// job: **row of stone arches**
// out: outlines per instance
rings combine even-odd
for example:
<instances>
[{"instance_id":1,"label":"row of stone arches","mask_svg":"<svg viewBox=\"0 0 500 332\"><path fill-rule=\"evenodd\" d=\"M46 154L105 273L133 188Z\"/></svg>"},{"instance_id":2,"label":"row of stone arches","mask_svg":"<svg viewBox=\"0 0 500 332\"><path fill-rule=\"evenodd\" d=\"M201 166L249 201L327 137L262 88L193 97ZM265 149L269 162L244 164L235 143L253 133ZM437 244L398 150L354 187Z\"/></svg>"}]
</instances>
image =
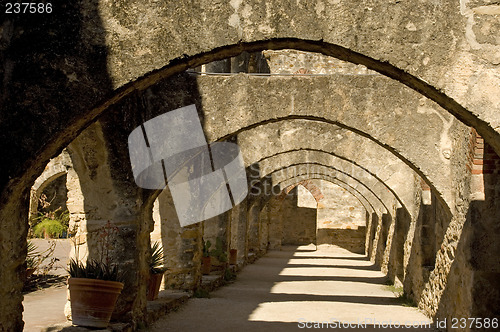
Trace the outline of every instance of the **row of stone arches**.
<instances>
[{"instance_id":1,"label":"row of stone arches","mask_svg":"<svg viewBox=\"0 0 500 332\"><path fill-rule=\"evenodd\" d=\"M377 213L368 220L368 234L373 235L367 238L368 250L376 262L381 265L383 269L389 271L390 253L391 244L386 242L390 239L389 234L394 232L395 222L392 218L389 206L397 201L403 201L398 195L391 197L397 190L389 181L379 181L385 175L376 170L376 176L368 172L373 181L382 183L379 189L374 185L366 185L370 182L357 174L346 174L334 169L330 164L339 164L330 162L320 166L319 172L292 173L294 177L289 177L277 174L280 169L272 169L277 166L271 162L265 167L268 171L261 173L261 176L270 176L274 184L288 183L292 186L295 180L309 179L320 176L345 185L359 193ZM263 148L253 149L247 147L256 140L253 136L273 135L281 130L285 133L290 130L297 133L298 137L315 137L320 136L327 139L340 132L351 140L350 144L358 147L358 156L361 143L356 143L356 136L352 137L341 129L332 130L327 127L323 128L321 123L314 129L303 125L311 120L295 119L289 119L285 125L279 126L273 123L259 126L239 133L238 141L244 152L247 165L258 163L263 164L270 158L277 156L284 156L290 170L299 165L286 158L286 151L310 151L315 149L323 154L330 156L341 153L337 150L329 150L329 145L323 146L319 145L311 146L307 140L303 146L300 141L294 145L273 136L267 138L262 142L277 141L283 141L279 149L267 150ZM105 139L103 131L103 125L95 125L74 142L71 149L74 162L85 180L79 179L84 194L85 181L91 183L90 187L97 185L102 187L109 192L103 180L110 175L108 168L112 163L109 159L109 153L102 149ZM356 166L360 164L367 170L375 169L374 158L356 159L344 153L341 160L349 161ZM85 231L92 231L92 224L98 225L101 218L94 220L90 219L87 211L82 211L86 218ZM95 202L102 206L89 208L94 213L104 208L102 199L95 196ZM395 172L394 168L386 173L385 177L390 179ZM311 166L317 164L307 159L302 164ZM242 249L242 262L247 258L247 251ZM397 170L403 170L408 167L401 163ZM276 126L270 130L266 131L266 126ZM376 153L379 157L384 154L381 150ZM190 262L191 268L196 270L196 265ZM199 248L199 241L191 243ZM405 269L393 263L400 271ZM107 180L108 184L113 181L112 177ZM390 198L381 198L388 193ZM197 278L191 278L192 282L196 283ZM363 160L367 160L369 164L363 164ZM283 165L283 159L277 165ZM360 192L364 186L365 193ZM117 191L114 195L121 195ZM391 187L392 191L386 190ZM378 194L373 191L378 190Z\"/></svg>"},{"instance_id":2,"label":"row of stone arches","mask_svg":"<svg viewBox=\"0 0 500 332\"><path fill-rule=\"evenodd\" d=\"M453 1L446 1L438 6L426 4L425 9L414 16L412 4L383 2L354 11L349 2L341 1L326 9L314 11L311 4L301 3L295 16L283 14L295 12L287 1L274 1L265 6L250 2L244 6L227 4L217 8L204 3L188 9L189 1L174 4L167 3L159 9L144 3L140 14L125 5L120 11L103 2L96 10L95 4L71 4L55 24L63 23L56 29L44 32L29 22L10 20L4 22L8 37L6 52L2 52L2 61L8 63L17 57L16 64L4 81L10 84L5 90L5 120L2 124L2 132L15 134L2 140L3 150L9 158L2 165L2 192L1 201L2 239L10 238L1 257L4 312L1 319L4 329L20 327L20 283L17 277L22 271L25 249L15 252L12 248L24 248L29 190L48 160L75 138L82 130L101 116L99 123L90 127L94 134L74 150L82 158L82 192L92 192L100 198L90 198L82 212L92 221L110 218L124 225L135 224L139 248L145 248L143 232L147 227L147 213L141 207L151 205L152 194L136 189L130 182L130 171L119 159L127 153L119 142L132 128L151 116L150 111L133 109L142 100L133 100L143 91L164 79L191 67L236 55L244 51L291 48L316 52L361 64L403 83L437 103L464 123L475 128L495 151L499 151L497 103L498 70L491 66L497 46L485 42L484 30L473 29L474 22L495 21L495 8L473 8L478 4L463 4L459 10ZM413 158L404 158L431 186L440 204L445 202L459 230L472 217L467 208L476 209L467 198L469 181L486 183L485 201L495 199L495 174L476 179L465 171L468 129L457 125L449 139L454 143L448 171L440 172L442 164L425 169L427 162L413 162L433 149L424 149ZM456 260L480 279L489 278L486 272L497 273L496 268L485 269L489 249L481 247L474 263ZM48 36L48 47L32 48L22 46L40 34ZM385 12L409 14L400 16L410 21L408 31L399 29L403 21L397 16L385 21ZM125 12L127 17L152 16L158 19L138 24L133 20L122 20ZM40 123L41 113L50 119L42 130L22 130L19 125L33 129ZM442 309L448 316L466 310L445 304ZM450 242L443 241L455 253L457 235L450 230ZM482 238L486 226L472 229L472 239ZM456 80L464 58L468 61L468 72ZM407 210L415 218L418 214L418 204L407 204ZM134 304L134 314L140 315L144 302L139 299ZM22 78L26 67L40 74ZM444 262L441 275L445 275L454 263ZM383 147L404 156L393 143ZM141 262L138 253L129 253L131 261ZM495 207L485 202L485 209L496 215ZM99 140L106 148L88 148ZM436 169L439 182L429 180ZM487 218L478 223L492 226L492 221ZM386 183L391 181L389 174L380 176ZM38 92L39 103L29 99ZM432 307L440 306L431 295ZM72 24L79 24L78 28L65 29ZM213 137L225 137L223 130ZM182 103L181 96L171 104ZM160 45L162 40L177 41ZM118 28L116 21L124 25L125 29ZM20 30L28 31L24 35L15 33ZM475 284L470 291L480 291ZM453 302L450 294L445 303ZM388 38L380 38L380 30ZM63 20L75 16L78 20ZM446 293L441 288L436 294ZM153 28L159 22L162 28Z\"/></svg>"}]
</instances>

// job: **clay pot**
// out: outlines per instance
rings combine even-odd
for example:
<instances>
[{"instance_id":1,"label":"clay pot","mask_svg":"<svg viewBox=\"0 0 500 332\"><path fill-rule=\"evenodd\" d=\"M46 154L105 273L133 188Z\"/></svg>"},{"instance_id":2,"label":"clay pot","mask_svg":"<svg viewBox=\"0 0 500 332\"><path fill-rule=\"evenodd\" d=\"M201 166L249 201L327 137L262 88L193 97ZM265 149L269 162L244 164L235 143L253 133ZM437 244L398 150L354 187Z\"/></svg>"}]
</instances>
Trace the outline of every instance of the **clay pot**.
<instances>
[{"instance_id":1,"label":"clay pot","mask_svg":"<svg viewBox=\"0 0 500 332\"><path fill-rule=\"evenodd\" d=\"M237 249L230 249L229 264L234 265L238 264L237 263Z\"/></svg>"},{"instance_id":2,"label":"clay pot","mask_svg":"<svg viewBox=\"0 0 500 332\"><path fill-rule=\"evenodd\" d=\"M150 301L156 300L158 297L160 287L163 276L163 273L153 273L155 274L150 274L150 279L149 279L147 291L146 296L147 300Z\"/></svg>"},{"instance_id":3,"label":"clay pot","mask_svg":"<svg viewBox=\"0 0 500 332\"><path fill-rule=\"evenodd\" d=\"M26 280L31 276L32 276L36 269L32 268L27 268L25 273L25 277L24 280Z\"/></svg>"},{"instance_id":4,"label":"clay pot","mask_svg":"<svg viewBox=\"0 0 500 332\"><path fill-rule=\"evenodd\" d=\"M72 319L73 324L82 326L102 328L107 328L117 300L123 288L124 284L120 282L83 278L76 278L70 277L68 281L70 296Z\"/></svg>"},{"instance_id":5,"label":"clay pot","mask_svg":"<svg viewBox=\"0 0 500 332\"><path fill-rule=\"evenodd\" d=\"M202 263L201 270L202 274L206 275L210 274L211 268L211 257L209 256L207 257L202 257Z\"/></svg>"}]
</instances>

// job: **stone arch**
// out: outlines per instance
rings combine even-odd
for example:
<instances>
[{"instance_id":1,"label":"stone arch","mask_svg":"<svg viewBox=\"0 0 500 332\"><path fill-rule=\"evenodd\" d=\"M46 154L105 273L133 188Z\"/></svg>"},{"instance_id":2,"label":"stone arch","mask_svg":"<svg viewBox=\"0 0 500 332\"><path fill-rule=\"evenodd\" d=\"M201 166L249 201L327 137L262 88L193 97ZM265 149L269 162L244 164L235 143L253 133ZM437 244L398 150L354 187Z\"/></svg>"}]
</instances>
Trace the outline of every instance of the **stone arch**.
<instances>
[{"instance_id":1,"label":"stone arch","mask_svg":"<svg viewBox=\"0 0 500 332\"><path fill-rule=\"evenodd\" d=\"M289 181L285 185L292 182L292 179L299 181L304 181L304 179L315 179L324 180L332 183L337 185L347 191L356 198L367 211L371 213L375 213L375 208L371 201L368 199L360 192L355 188L348 184L332 176L324 174L312 174L310 175L305 175L297 176L294 178L290 178Z\"/></svg>"},{"instance_id":2,"label":"stone arch","mask_svg":"<svg viewBox=\"0 0 500 332\"><path fill-rule=\"evenodd\" d=\"M379 178L368 170L364 169L352 162L338 157L334 155L318 150L294 150L284 151L272 156L263 158L258 162L261 169L261 176L270 173L283 169L283 165L297 165L310 164L313 169L317 166L323 166L332 169L349 176L353 177L368 188L374 188L378 195L383 201L388 202L392 200L398 201L403 206L414 204L406 198L405 192L396 192L389 186Z\"/></svg>"},{"instance_id":3,"label":"stone arch","mask_svg":"<svg viewBox=\"0 0 500 332\"><path fill-rule=\"evenodd\" d=\"M346 190L358 204L357 205L364 211L358 220L355 224L344 225L345 221L340 224L331 224L331 221L324 224L318 218L316 231L317 241L316 245L327 244L336 244L350 250L354 250L359 253L370 253L370 246L373 241L370 237L371 233L366 233L368 229L381 218L387 218L388 214L380 211L377 212L364 204L365 197L357 195L349 190ZM345 184L333 175L325 174L307 174L303 175L292 175L287 179L283 179L278 185L285 188L290 185L304 180L302 179L315 180L322 180L333 184L343 189L352 188L349 184ZM347 227L344 228L342 224Z\"/></svg>"},{"instance_id":4,"label":"stone arch","mask_svg":"<svg viewBox=\"0 0 500 332\"><path fill-rule=\"evenodd\" d=\"M328 176L329 182L332 182L331 179L336 179L337 183L343 183L347 187L358 193L369 202L371 207L378 213L387 213L390 208L374 193L360 183L359 180L346 176L331 169L325 167L325 168L314 173L309 173L291 174L285 175L276 180L276 185L279 185L283 189L295 183L296 179L306 180L310 177L317 176Z\"/></svg>"},{"instance_id":5,"label":"stone arch","mask_svg":"<svg viewBox=\"0 0 500 332\"><path fill-rule=\"evenodd\" d=\"M419 94L381 76L370 76L336 75L325 77L277 77L265 78L240 74L235 76L225 77L220 75L192 77L185 75L161 83L148 91L148 110L153 116L171 107L180 107L175 103L170 102L164 91L169 91L168 95L178 91L195 91L200 96L184 96L184 103L198 103L207 139L211 141L229 139L246 130L273 123L304 120L322 122L350 130L369 139L390 151L408 165L433 187L451 208L453 204L452 194L446 190L451 179L450 160L454 155L451 136L456 131L463 130L463 126L434 103L423 100ZM412 131L407 129L416 123L423 123ZM315 103L308 103L312 94ZM230 102L226 102L229 95Z\"/></svg>"},{"instance_id":6,"label":"stone arch","mask_svg":"<svg viewBox=\"0 0 500 332\"><path fill-rule=\"evenodd\" d=\"M258 141L253 137L259 135L279 132L279 130L271 129L266 131L268 126L279 128L280 123L267 123L254 128L248 128L240 132L238 136L238 143L242 149L246 166L252 165L263 160L264 156L272 156L288 150L295 151L320 151L328 155L333 155L350 161L354 160L354 164L364 169L376 169L372 174L379 175L379 178L385 178L384 184L396 192L398 191L397 186L399 179L391 179L395 173L403 171L405 175L412 174L410 169L403 163L389 152L361 136L344 129L330 124L313 121L315 128L306 128L309 120L294 120L284 121L282 123L298 130L304 130L309 131L305 134L299 133L298 136L319 136L326 137L324 141L327 142L339 132L347 136L340 138L348 143L350 147L347 153L345 148L341 149L337 147L343 144L327 144L326 147L318 147L317 143L308 141L295 144L293 141L286 142L281 138L275 139L270 136L263 140L261 135ZM266 150L268 148L255 148L256 142L274 141L272 140L287 143L282 146L273 146L275 149L270 152ZM361 152L359 147L364 141L375 150L368 153L366 149ZM151 197L153 198L157 196L161 190L155 190ZM385 165L387 160L390 160L391 167L380 166ZM386 160L377 162L377 158ZM354 155L351 151L355 151Z\"/></svg>"},{"instance_id":7,"label":"stone arch","mask_svg":"<svg viewBox=\"0 0 500 332\"><path fill-rule=\"evenodd\" d=\"M363 193L363 196L369 198L373 205L382 212L389 211L392 204L396 203L396 200L392 197L383 196L384 192L381 192L369 187L359 179L339 171L334 167L322 165L316 165L311 169L302 170L302 165L311 165L306 163L296 165L289 165L272 173L274 182L278 184L293 176L303 176L317 174L325 175L326 174L347 184L358 192Z\"/></svg>"},{"instance_id":8,"label":"stone arch","mask_svg":"<svg viewBox=\"0 0 500 332\"><path fill-rule=\"evenodd\" d=\"M413 171L389 152L368 140L356 134L331 125L316 122L312 124L305 120L294 120L282 124L278 123L267 124L242 132L238 137L238 143L241 148L246 164L253 164L266 156L272 156L283 151L294 150L315 149L350 160L366 169L370 170L392 188L396 188L401 185L399 176L408 177L413 175ZM325 138L318 142L304 139L299 142L283 138L282 132L292 131L299 137L320 137ZM276 142L271 145L263 144L268 141ZM368 148L364 148L362 144L367 144ZM398 172L402 174L396 176Z\"/></svg>"},{"instance_id":9,"label":"stone arch","mask_svg":"<svg viewBox=\"0 0 500 332\"><path fill-rule=\"evenodd\" d=\"M196 9L183 1L172 7L168 5L159 10L143 6L141 15L154 12L155 22L144 22L140 25L129 22L125 23L128 33L111 33L108 42L114 46L109 56L111 60L122 60L110 68L117 86L132 81L148 72L162 67L172 59L177 59L172 66L199 54L199 63L208 57L210 61L238 54L262 43L261 47L272 49L285 47L325 53L349 61L362 63L406 83L436 99L445 94L439 91L452 84L449 77L443 80L442 76L456 67L458 54L469 56L489 46L469 40L463 16L470 15L472 5L467 5L468 14L463 14L453 1L447 1L436 7L428 6L419 10L420 28L413 32L401 33L401 27L392 20L402 24L404 20L416 19L411 4L394 4L388 1L383 1L374 6L360 10L348 2L342 1L317 13L313 4L302 4L291 6L287 0L275 0L264 5L252 3L226 5L216 8L201 3ZM102 8L103 24L113 31L113 23L121 13L103 4ZM453 48L453 37L474 45L473 51L461 52ZM159 40L182 40L183 47L168 44L158 45ZM468 104L460 91L448 91L451 97ZM413 49L414 42L407 34L417 38L421 52ZM385 11L394 13L391 20L383 19ZM152 29L159 22L164 23L165 29ZM173 26L172 22L190 22L184 26ZM444 23L451 21L458 23L453 29ZM139 12L128 12L129 17L137 17ZM217 58L215 49L225 53ZM142 47L143 52L130 52ZM283 15L288 11L293 11L293 15ZM386 38L380 39L381 30ZM153 74L161 76L161 70ZM241 16L245 9L247 17ZM426 65L421 63L426 56ZM137 36L149 36L142 39ZM427 70L430 65L434 70ZM474 69L480 70L478 64ZM188 19L185 13L190 13Z\"/></svg>"},{"instance_id":10,"label":"stone arch","mask_svg":"<svg viewBox=\"0 0 500 332\"><path fill-rule=\"evenodd\" d=\"M358 199L368 212L375 213L376 211L373 203L362 194L359 190L344 182L332 176L327 175L313 174L314 178L318 179L322 179L333 183L337 185L347 191ZM262 201L264 207L274 195L279 195L284 188L281 188L280 184L274 184L274 187L271 191L271 193L260 194L257 199ZM307 176L301 175L301 180L307 180ZM269 174L267 177L260 179L264 181L268 180ZM252 197L251 193L248 197Z\"/></svg>"},{"instance_id":11,"label":"stone arch","mask_svg":"<svg viewBox=\"0 0 500 332\"><path fill-rule=\"evenodd\" d=\"M67 174L69 169L72 168L72 163L67 151L63 150L61 154L54 158L49 162L45 168L44 172L37 178L35 182L31 188L30 195L30 207L29 212L30 216L37 212L38 202L39 198L43 191L51 182L64 175Z\"/></svg>"},{"instance_id":12,"label":"stone arch","mask_svg":"<svg viewBox=\"0 0 500 332\"><path fill-rule=\"evenodd\" d=\"M304 180L294 184L293 184L287 187L282 190L282 194L283 196L287 194L293 189L299 185L304 187L311 195L315 200L318 203L324 197L320 189L321 188L319 188L309 181L305 180Z\"/></svg>"},{"instance_id":13,"label":"stone arch","mask_svg":"<svg viewBox=\"0 0 500 332\"><path fill-rule=\"evenodd\" d=\"M318 41L313 39L279 38L248 42L241 42L234 44L209 47L197 51L192 50L192 55L171 58L172 54L166 58L161 58L160 62L149 62L148 69L135 63L136 70L126 70L121 73L115 72L115 86L120 88L115 95L94 108L88 102L83 104L80 111L73 112L72 116L65 115L68 119L60 118L70 124L63 131L55 135L51 142L57 142L46 146L46 150L42 150L41 156L33 166L36 170L38 164L56 152L59 147L69 143L81 130L94 121L103 112L137 90L141 91L165 78L188 69L202 64L236 55L244 51L258 51L266 49L279 49L290 48L312 52L317 52L343 60L364 65L385 75L401 82L439 104L446 110L465 123L475 128L492 146L496 151L500 151L500 142L499 135L487 122L465 108L447 95L428 83L429 80L421 79L417 73L411 74L404 71L387 62L376 60L378 56L372 57L345 47L330 43L325 39ZM165 59L175 60L160 70L161 65L166 61ZM76 121L84 109L86 114L83 119ZM437 80L432 80L436 86L442 86ZM379 53L381 49L377 48L371 52ZM36 172L26 176L32 179ZM146 75L149 70L156 70ZM478 108L477 114L483 113ZM114 15L109 13L108 19ZM194 43L199 46L204 43ZM464 104L467 100L462 97ZM489 114L485 118L492 118ZM124 70L125 66L119 70Z\"/></svg>"},{"instance_id":14,"label":"stone arch","mask_svg":"<svg viewBox=\"0 0 500 332\"><path fill-rule=\"evenodd\" d=\"M352 131L368 138L392 152L438 190L450 206L451 194L445 191L451 177L450 160L453 150L452 140L453 130L462 128L457 121L434 103L425 100L417 93L380 75L329 75L325 77L267 77L240 75L226 77L220 76L201 76L196 79L200 92L201 106L205 115L204 124L209 139L214 140L236 135L241 131L261 125L280 121L301 119L329 123ZM221 87L214 92L213 86ZM265 112L270 108L273 112ZM224 102L229 97L230 102Z\"/></svg>"}]
</instances>

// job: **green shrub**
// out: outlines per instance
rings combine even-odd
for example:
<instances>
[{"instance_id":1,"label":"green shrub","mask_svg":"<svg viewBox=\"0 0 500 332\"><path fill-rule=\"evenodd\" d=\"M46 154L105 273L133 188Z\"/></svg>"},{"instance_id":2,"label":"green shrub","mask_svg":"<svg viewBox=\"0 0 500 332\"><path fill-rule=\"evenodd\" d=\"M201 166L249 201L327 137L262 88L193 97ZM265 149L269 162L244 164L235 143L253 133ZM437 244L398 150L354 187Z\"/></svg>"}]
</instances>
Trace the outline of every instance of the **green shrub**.
<instances>
[{"instance_id":1,"label":"green shrub","mask_svg":"<svg viewBox=\"0 0 500 332\"><path fill-rule=\"evenodd\" d=\"M230 268L226 268L224 271L224 273L223 277L224 281L228 282L233 280L236 279L236 275Z\"/></svg>"},{"instance_id":2,"label":"green shrub","mask_svg":"<svg viewBox=\"0 0 500 332\"><path fill-rule=\"evenodd\" d=\"M211 250L210 253L209 251L210 256L215 257L220 261L218 262L227 262L228 260L227 255L225 249L223 245L223 242L221 238L217 238L216 241L216 248Z\"/></svg>"},{"instance_id":3,"label":"green shrub","mask_svg":"<svg viewBox=\"0 0 500 332\"><path fill-rule=\"evenodd\" d=\"M46 219L44 219L34 227L34 235L37 237L44 237L46 233L49 237L59 237L67 230L67 226L63 225L60 221L56 220Z\"/></svg>"},{"instance_id":4,"label":"green shrub","mask_svg":"<svg viewBox=\"0 0 500 332\"><path fill-rule=\"evenodd\" d=\"M195 298L210 298L210 294L209 291L203 288L198 288L194 291L193 296Z\"/></svg>"}]
</instances>

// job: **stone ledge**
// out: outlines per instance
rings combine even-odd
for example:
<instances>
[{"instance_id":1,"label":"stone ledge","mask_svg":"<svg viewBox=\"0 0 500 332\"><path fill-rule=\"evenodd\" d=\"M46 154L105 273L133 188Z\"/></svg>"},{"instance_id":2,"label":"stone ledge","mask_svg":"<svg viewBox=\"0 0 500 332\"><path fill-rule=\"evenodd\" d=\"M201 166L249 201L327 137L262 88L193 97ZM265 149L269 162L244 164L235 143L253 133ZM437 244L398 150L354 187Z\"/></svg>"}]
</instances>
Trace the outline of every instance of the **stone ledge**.
<instances>
[{"instance_id":1,"label":"stone ledge","mask_svg":"<svg viewBox=\"0 0 500 332\"><path fill-rule=\"evenodd\" d=\"M160 291L158 299L154 301L148 301L147 306L147 310L146 321L147 325L150 325L167 313L178 308L183 304L190 298L190 294L188 292L165 290Z\"/></svg>"},{"instance_id":2,"label":"stone ledge","mask_svg":"<svg viewBox=\"0 0 500 332\"><path fill-rule=\"evenodd\" d=\"M145 319L145 323L149 326L166 314L182 306L192 296L189 292L170 290L160 291L158 299L154 301L148 301L147 306L147 313ZM43 332L85 332L89 331L96 332L130 332L134 331L132 324L120 323L112 323L105 329L96 329L77 326L73 326L71 322L68 322L47 327L40 330ZM202 277L201 288L209 292L221 287L227 283L221 270L209 275L205 275ZM234 274L238 270L236 265L230 265L229 268Z\"/></svg>"},{"instance_id":3,"label":"stone ledge","mask_svg":"<svg viewBox=\"0 0 500 332\"><path fill-rule=\"evenodd\" d=\"M162 316L173 310L175 310L188 300L190 296L188 292L165 290L160 292L157 300L153 301L148 301L147 306L147 313L145 319L148 325L152 324ZM89 331L96 332L129 332L134 331L132 324L120 323L112 323L105 329L85 328L87 327L74 326L68 321L66 323L55 325L42 329L43 332L85 332Z\"/></svg>"},{"instance_id":4,"label":"stone ledge","mask_svg":"<svg viewBox=\"0 0 500 332\"><path fill-rule=\"evenodd\" d=\"M46 327L41 330L43 332L85 332L89 331L96 332L132 332L133 330L131 324L119 323L113 323L108 326L108 328L104 329L89 328L77 326L73 326L71 322L68 322L61 324L54 325L49 327Z\"/></svg>"}]
</instances>

